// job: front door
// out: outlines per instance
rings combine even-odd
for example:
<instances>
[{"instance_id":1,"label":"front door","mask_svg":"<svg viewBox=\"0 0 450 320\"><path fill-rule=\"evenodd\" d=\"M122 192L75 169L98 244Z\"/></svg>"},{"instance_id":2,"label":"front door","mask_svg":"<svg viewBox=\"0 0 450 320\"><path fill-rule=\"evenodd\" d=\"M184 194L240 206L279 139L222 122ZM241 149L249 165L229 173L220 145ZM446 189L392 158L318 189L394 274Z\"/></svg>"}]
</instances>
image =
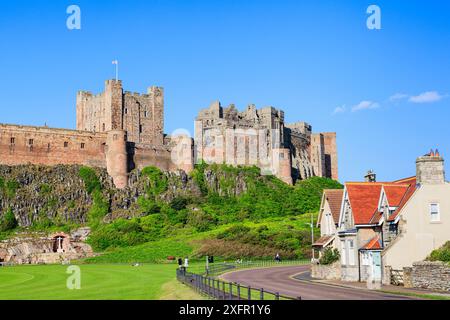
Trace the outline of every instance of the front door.
<instances>
[{"instance_id":1,"label":"front door","mask_svg":"<svg viewBox=\"0 0 450 320\"><path fill-rule=\"evenodd\" d=\"M371 252L372 268L372 279L375 281L381 281L381 273L382 269L381 264L381 252L379 251L373 251Z\"/></svg>"}]
</instances>

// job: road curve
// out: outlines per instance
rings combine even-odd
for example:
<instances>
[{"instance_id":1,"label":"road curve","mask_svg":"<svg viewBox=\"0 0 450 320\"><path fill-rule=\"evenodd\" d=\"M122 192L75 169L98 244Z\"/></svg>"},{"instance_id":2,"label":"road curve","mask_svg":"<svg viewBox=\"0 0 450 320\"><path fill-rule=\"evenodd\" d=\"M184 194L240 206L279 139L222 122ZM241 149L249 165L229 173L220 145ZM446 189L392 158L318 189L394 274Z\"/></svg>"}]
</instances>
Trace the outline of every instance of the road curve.
<instances>
[{"instance_id":1,"label":"road curve","mask_svg":"<svg viewBox=\"0 0 450 320\"><path fill-rule=\"evenodd\" d=\"M302 266L278 267L244 270L232 272L222 275L222 279L229 282L235 282L240 284L257 288L262 288L274 292L278 292L282 295L294 297L301 297L302 300L417 300L414 298L389 294L360 289L347 288L323 284L318 284L306 281L300 281L292 278L292 276L308 271L310 267L306 265Z\"/></svg>"}]
</instances>

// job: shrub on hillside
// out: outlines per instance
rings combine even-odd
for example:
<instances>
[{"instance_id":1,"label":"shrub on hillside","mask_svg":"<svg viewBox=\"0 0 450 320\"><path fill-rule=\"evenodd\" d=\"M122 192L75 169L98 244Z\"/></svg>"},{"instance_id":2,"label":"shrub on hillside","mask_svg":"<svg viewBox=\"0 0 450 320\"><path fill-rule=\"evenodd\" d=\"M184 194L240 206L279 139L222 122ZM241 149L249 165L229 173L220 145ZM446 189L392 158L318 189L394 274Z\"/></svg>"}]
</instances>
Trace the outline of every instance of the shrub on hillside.
<instances>
[{"instance_id":1,"label":"shrub on hillside","mask_svg":"<svg viewBox=\"0 0 450 320\"><path fill-rule=\"evenodd\" d=\"M91 244L94 249L99 251L103 251L109 248L116 247L124 247L137 245L146 242L147 240L139 223L133 220L118 219L110 224L100 226L92 232L88 239L88 243Z\"/></svg>"},{"instance_id":2,"label":"shrub on hillside","mask_svg":"<svg viewBox=\"0 0 450 320\"><path fill-rule=\"evenodd\" d=\"M18 226L18 224L14 214L11 208L6 211L6 213L0 219L0 232L4 232L7 231L12 230Z\"/></svg>"},{"instance_id":3,"label":"shrub on hillside","mask_svg":"<svg viewBox=\"0 0 450 320\"><path fill-rule=\"evenodd\" d=\"M149 166L144 168L141 172L141 176L148 178L148 184L146 190L147 194L154 198L158 195L166 191L168 186L167 178L164 174L160 169L153 166Z\"/></svg>"},{"instance_id":4,"label":"shrub on hillside","mask_svg":"<svg viewBox=\"0 0 450 320\"><path fill-rule=\"evenodd\" d=\"M86 190L88 194L92 194L94 191L98 190L98 191L102 189L101 183L94 169L87 167L81 167L79 170L79 175L80 177L83 181L85 185Z\"/></svg>"},{"instance_id":5,"label":"shrub on hillside","mask_svg":"<svg viewBox=\"0 0 450 320\"><path fill-rule=\"evenodd\" d=\"M216 222L213 216L200 210L193 210L188 213L187 218L187 224L195 228L198 232L202 232L210 230L215 224L216 226Z\"/></svg>"}]
</instances>

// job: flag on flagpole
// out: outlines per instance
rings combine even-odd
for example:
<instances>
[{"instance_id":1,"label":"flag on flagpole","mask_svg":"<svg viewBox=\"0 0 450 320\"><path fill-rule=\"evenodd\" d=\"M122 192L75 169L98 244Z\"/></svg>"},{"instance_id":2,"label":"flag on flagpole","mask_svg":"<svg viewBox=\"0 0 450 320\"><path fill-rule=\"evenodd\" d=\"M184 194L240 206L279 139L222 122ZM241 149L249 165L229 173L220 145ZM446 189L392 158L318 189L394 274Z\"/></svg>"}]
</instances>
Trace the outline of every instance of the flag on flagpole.
<instances>
[{"instance_id":1,"label":"flag on flagpole","mask_svg":"<svg viewBox=\"0 0 450 320\"><path fill-rule=\"evenodd\" d=\"M118 73L119 65L118 60L114 60L113 59L112 64L116 66L116 79L118 82L118 75L119 77Z\"/></svg>"}]
</instances>

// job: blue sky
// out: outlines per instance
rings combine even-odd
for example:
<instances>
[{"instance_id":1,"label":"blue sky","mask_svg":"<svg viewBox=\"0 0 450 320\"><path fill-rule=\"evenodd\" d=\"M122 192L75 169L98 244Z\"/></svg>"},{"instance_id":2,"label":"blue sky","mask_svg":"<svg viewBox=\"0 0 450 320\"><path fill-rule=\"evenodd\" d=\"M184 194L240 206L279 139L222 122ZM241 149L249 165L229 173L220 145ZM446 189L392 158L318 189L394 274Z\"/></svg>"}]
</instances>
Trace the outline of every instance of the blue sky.
<instances>
[{"instance_id":1,"label":"blue sky","mask_svg":"<svg viewBox=\"0 0 450 320\"><path fill-rule=\"evenodd\" d=\"M113 59L118 59L125 90L144 92L148 86L159 85L165 87L165 131L169 133L178 128L185 128L192 132L194 118L200 108L208 107L213 100L220 100L224 106L234 102L240 110L251 102L260 107L270 105L285 110L286 122L305 121L311 123L314 131L336 131L338 135L340 181L361 180L367 169L376 170L379 180L392 180L415 174L415 158L436 147L450 162L450 58L450 2L437 0L425 1L362 1L212 1L148 1L87 1L75 0L21 1L2 1L0 8L0 99L0 122L75 128L75 99L77 90L102 91L105 80L114 77ZM66 27L66 8L72 4L79 5L82 15L82 29L69 31ZM366 26L366 8L372 4L379 5L382 15L382 30L369 30Z\"/></svg>"}]
</instances>

